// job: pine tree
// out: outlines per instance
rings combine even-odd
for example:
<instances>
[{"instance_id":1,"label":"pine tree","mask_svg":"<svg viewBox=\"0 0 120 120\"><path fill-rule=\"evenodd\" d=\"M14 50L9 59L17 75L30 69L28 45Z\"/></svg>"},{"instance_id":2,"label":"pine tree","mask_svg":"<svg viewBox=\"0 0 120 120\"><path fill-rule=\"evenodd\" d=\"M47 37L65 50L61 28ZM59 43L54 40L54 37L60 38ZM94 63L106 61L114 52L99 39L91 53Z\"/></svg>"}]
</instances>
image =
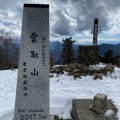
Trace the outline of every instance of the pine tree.
<instances>
[{"instance_id":1,"label":"pine tree","mask_svg":"<svg viewBox=\"0 0 120 120\"><path fill-rule=\"evenodd\" d=\"M105 63L111 63L113 58L113 53L109 48L108 51L105 53L104 60Z\"/></svg>"},{"instance_id":2,"label":"pine tree","mask_svg":"<svg viewBox=\"0 0 120 120\"><path fill-rule=\"evenodd\" d=\"M113 56L113 50L112 52L109 48L108 50L105 54L103 58L103 62L106 63L118 64L118 62L119 62L117 58Z\"/></svg>"},{"instance_id":3,"label":"pine tree","mask_svg":"<svg viewBox=\"0 0 120 120\"><path fill-rule=\"evenodd\" d=\"M71 36L70 38L66 38L65 41L63 38L63 48L61 58L62 56L62 63L63 65L73 63L74 61L74 51L72 47L72 44L76 41L71 39L73 38Z\"/></svg>"}]
</instances>

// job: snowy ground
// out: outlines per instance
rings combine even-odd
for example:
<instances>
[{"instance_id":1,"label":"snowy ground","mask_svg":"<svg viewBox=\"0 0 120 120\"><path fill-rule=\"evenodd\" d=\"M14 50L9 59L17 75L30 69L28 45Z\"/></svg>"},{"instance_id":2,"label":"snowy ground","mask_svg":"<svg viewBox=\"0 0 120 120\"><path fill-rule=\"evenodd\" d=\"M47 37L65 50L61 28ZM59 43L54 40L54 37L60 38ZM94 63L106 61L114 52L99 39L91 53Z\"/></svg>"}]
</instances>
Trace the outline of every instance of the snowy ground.
<instances>
[{"instance_id":1,"label":"snowy ground","mask_svg":"<svg viewBox=\"0 0 120 120\"><path fill-rule=\"evenodd\" d=\"M85 99L89 98L92 99L96 93L100 93L105 94L108 96L108 99L112 99L118 110L118 112L117 116L119 119L120 120L120 68L115 67L115 72L111 74L107 73L109 74L107 76L103 76L103 80L93 80L93 76L85 76L87 77L82 76L81 79L78 78L74 80L75 79L71 76L62 75L58 76L55 73L53 78L50 78L50 114L53 115L57 115L60 117L66 118L70 118L70 111L72 107L72 99L76 99L75 98L79 99L83 98ZM13 116L14 107L15 99L16 86L17 76L17 71L5 70L4 71L0 71L0 120L11 120ZM103 67L105 66L101 64L100 64L96 66L90 66L93 67L97 67L95 68Z\"/></svg>"}]
</instances>

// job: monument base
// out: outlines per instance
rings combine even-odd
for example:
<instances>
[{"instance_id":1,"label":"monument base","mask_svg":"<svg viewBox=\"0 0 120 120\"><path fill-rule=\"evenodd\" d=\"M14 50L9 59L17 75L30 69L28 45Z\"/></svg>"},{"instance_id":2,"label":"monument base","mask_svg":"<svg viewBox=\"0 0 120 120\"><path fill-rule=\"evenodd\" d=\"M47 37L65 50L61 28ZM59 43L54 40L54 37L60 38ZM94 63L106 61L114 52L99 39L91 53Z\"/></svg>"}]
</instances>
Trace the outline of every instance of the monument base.
<instances>
[{"instance_id":1,"label":"monument base","mask_svg":"<svg viewBox=\"0 0 120 120\"><path fill-rule=\"evenodd\" d=\"M73 99L72 105L72 109L71 113L74 120L118 120L116 117L117 112L118 112L115 106L113 105L111 100L107 100L107 110L109 109L113 111L113 114L108 117L104 116L104 114L99 114L93 111L89 110L90 105L94 104L94 103L93 99Z\"/></svg>"},{"instance_id":2,"label":"monument base","mask_svg":"<svg viewBox=\"0 0 120 120\"><path fill-rule=\"evenodd\" d=\"M88 45L90 46L79 46L78 57L78 63L88 65L94 64L98 64L99 62L99 51L98 46Z\"/></svg>"}]
</instances>

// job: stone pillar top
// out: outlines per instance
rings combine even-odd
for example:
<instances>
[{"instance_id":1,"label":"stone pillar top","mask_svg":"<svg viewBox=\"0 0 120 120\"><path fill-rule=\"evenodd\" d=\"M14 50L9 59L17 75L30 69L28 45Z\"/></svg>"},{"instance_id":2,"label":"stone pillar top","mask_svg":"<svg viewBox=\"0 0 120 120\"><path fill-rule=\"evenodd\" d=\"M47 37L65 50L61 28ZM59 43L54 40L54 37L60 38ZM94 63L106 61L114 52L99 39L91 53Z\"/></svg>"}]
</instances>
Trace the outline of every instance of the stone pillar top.
<instances>
[{"instance_id":1,"label":"stone pillar top","mask_svg":"<svg viewBox=\"0 0 120 120\"><path fill-rule=\"evenodd\" d=\"M93 97L96 98L94 97L102 99L107 99L107 96L103 94L99 93L98 93Z\"/></svg>"},{"instance_id":2,"label":"stone pillar top","mask_svg":"<svg viewBox=\"0 0 120 120\"><path fill-rule=\"evenodd\" d=\"M26 4L25 2L24 7L29 7L42 8L49 8L49 5L47 4Z\"/></svg>"}]
</instances>

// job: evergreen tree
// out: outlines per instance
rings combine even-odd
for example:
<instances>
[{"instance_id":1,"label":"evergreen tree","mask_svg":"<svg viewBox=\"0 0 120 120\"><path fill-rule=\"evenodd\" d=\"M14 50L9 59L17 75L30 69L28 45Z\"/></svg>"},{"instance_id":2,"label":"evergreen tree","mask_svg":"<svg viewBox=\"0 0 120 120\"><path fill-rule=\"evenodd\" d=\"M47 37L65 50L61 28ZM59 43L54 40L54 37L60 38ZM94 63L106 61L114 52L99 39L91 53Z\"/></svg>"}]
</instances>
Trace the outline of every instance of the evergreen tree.
<instances>
[{"instance_id":1,"label":"evergreen tree","mask_svg":"<svg viewBox=\"0 0 120 120\"><path fill-rule=\"evenodd\" d=\"M107 63L111 63L113 59L113 53L109 48L108 51L105 53L104 58L104 62Z\"/></svg>"},{"instance_id":2,"label":"evergreen tree","mask_svg":"<svg viewBox=\"0 0 120 120\"><path fill-rule=\"evenodd\" d=\"M113 56L113 50L112 52L109 48L108 51L107 51L102 59L103 62L106 63L118 64L118 59L117 58Z\"/></svg>"},{"instance_id":3,"label":"evergreen tree","mask_svg":"<svg viewBox=\"0 0 120 120\"><path fill-rule=\"evenodd\" d=\"M62 56L62 63L63 65L73 63L74 61L74 51L72 47L72 44L76 41L71 39L73 38L71 36L70 38L66 38L65 41L63 38L63 48L61 58Z\"/></svg>"}]
</instances>

